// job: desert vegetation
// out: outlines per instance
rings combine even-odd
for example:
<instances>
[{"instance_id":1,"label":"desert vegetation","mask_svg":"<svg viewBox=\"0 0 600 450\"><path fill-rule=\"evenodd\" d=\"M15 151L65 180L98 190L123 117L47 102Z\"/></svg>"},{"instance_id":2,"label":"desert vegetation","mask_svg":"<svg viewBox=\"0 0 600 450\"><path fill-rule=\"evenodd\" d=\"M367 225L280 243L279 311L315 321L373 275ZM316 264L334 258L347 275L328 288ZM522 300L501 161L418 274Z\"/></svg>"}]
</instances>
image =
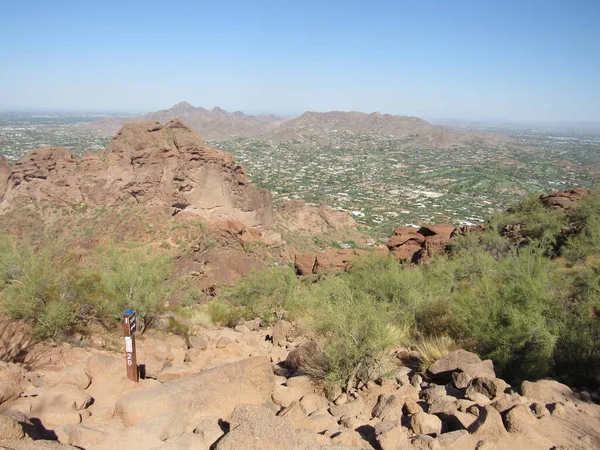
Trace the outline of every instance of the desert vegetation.
<instances>
[{"instance_id":1,"label":"desert vegetation","mask_svg":"<svg viewBox=\"0 0 600 450\"><path fill-rule=\"evenodd\" d=\"M427 354L434 360L459 346L478 352L482 357L492 359L501 375L512 382L553 376L571 384L596 385L600 382L600 242L598 233L600 216L600 191L596 191L567 217L564 212L546 208L533 198L527 198L511 207L507 212L491 218L485 231L467 234L453 241L450 254L436 259L426 266L401 266L393 258L383 259L374 255L359 260L346 272L316 280L297 281L290 267L280 267L257 273L240 281L228 292L204 307L215 321L231 325L243 317L259 316L268 320L283 318L293 321L320 343L323 353L316 356L318 367L311 363L308 370L330 382L342 385L358 380L374 378L385 374L387 358L392 350L401 346L413 346L421 350L426 364ZM570 222L575 231L565 238L564 231ZM507 232L518 226L518 236Z\"/></svg>"},{"instance_id":2,"label":"desert vegetation","mask_svg":"<svg viewBox=\"0 0 600 450\"><path fill-rule=\"evenodd\" d=\"M0 242L0 305L6 317L30 321L38 338L64 339L76 331L82 332L90 321L102 323L106 328L116 327L122 310L136 308L144 328L167 309L166 300L176 293L182 300L176 312L185 318L192 316L233 327L241 320L259 317L267 324L286 318L317 342L320 349L306 365L305 370L331 384L345 387L386 375L393 352L402 346L420 350L422 368L459 346L477 352L482 358L492 358L501 377L513 382L552 376L571 384L589 386L600 384L600 191L596 191L569 213L546 208L533 198L526 198L503 213L491 217L484 230L460 236L452 241L448 254L421 266L402 265L393 259L372 254L356 261L349 270L340 274L299 279L291 266L280 263L251 274L206 303L205 297L173 276L173 255L165 248L147 243L122 242L111 246L99 245L80 258L68 239L49 234L34 244L6 237Z\"/></svg>"}]
</instances>

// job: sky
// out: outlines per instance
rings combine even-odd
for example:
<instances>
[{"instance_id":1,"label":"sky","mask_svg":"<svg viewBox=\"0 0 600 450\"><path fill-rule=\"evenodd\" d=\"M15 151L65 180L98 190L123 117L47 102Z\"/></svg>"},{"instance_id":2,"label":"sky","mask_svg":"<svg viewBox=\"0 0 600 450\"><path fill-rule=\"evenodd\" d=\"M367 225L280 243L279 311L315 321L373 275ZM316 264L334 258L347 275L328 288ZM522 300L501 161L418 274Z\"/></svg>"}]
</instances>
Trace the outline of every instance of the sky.
<instances>
[{"instance_id":1,"label":"sky","mask_svg":"<svg viewBox=\"0 0 600 450\"><path fill-rule=\"evenodd\" d=\"M92 110L142 112L165 109L184 99L194 105L255 113L297 114L306 111L352 110L442 118L485 119L498 118L527 121L600 121L600 0L409 0L230 1L76 0L0 0L0 109Z\"/></svg>"}]
</instances>

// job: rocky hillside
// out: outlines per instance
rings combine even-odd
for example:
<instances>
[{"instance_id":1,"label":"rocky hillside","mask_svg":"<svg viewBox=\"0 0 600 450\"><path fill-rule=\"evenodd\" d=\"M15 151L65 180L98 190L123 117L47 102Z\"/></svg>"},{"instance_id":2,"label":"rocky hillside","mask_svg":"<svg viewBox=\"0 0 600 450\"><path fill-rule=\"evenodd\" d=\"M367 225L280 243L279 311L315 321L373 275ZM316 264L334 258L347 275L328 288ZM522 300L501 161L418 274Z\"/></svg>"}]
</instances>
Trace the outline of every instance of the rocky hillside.
<instances>
[{"instance_id":1,"label":"rocky hillside","mask_svg":"<svg viewBox=\"0 0 600 450\"><path fill-rule=\"evenodd\" d=\"M325 390L302 371L302 359L311 344L297 334L288 322L279 322L273 327L261 326L260 321L249 321L233 329L199 328L187 341L178 336L154 332L138 339L138 361L146 376L137 384L126 378L125 361L121 353L100 348L120 343L97 337L85 347L36 345L26 347L27 333L19 325L8 325L1 336L3 349L12 348L19 353L18 363L0 361L0 449L81 449L93 450L148 449L179 449L348 450L495 449L502 450L591 449L600 447L600 409L589 392L575 391L555 381L524 382L515 387L496 377L492 361L483 361L474 354L460 349L435 362L423 373L409 363L420 355L405 349L395 349L392 377L372 381L348 392Z\"/></svg>"},{"instance_id":2,"label":"rocky hillside","mask_svg":"<svg viewBox=\"0 0 600 450\"><path fill-rule=\"evenodd\" d=\"M208 147L201 136L179 121L175 120L164 125L146 122L124 126L105 151L95 154L86 154L81 160L63 148L45 147L32 151L11 168L4 163L0 180L4 180L0 192L4 191L0 201L0 210L7 210L19 205L30 203L64 206L84 205L93 206L118 206L128 202L168 209L174 214L184 211L209 219L236 219L250 226L272 227L272 195L267 191L251 187L242 167L238 165L230 154Z\"/></svg>"},{"instance_id":3,"label":"rocky hillside","mask_svg":"<svg viewBox=\"0 0 600 450\"><path fill-rule=\"evenodd\" d=\"M123 124L132 122L155 121L164 122L174 119L181 119L208 139L221 140L239 137L248 137L279 142L293 140L312 141L316 138L319 142L326 141L331 133L369 134L408 140L419 145L442 147L463 146L469 144L479 144L490 147L510 144L513 139L500 134L468 131L433 125L426 121L415 117L399 116L389 114L333 111L324 113L306 112L297 118L284 119L273 116L252 116L239 112L229 113L217 107L210 110L193 106L186 102L181 102L169 109L137 116L104 119L84 127L106 136L112 136Z\"/></svg>"},{"instance_id":4,"label":"rocky hillside","mask_svg":"<svg viewBox=\"0 0 600 450\"><path fill-rule=\"evenodd\" d=\"M323 113L307 112L296 118L280 122L278 126L260 137L276 141L327 139L331 133L371 134L400 139L405 139L420 145L441 147L460 146L467 144L480 144L488 146L503 145L512 142L512 139L500 134L468 132L447 127L433 125L426 121L415 117L399 116L389 114L333 111Z\"/></svg>"}]
</instances>

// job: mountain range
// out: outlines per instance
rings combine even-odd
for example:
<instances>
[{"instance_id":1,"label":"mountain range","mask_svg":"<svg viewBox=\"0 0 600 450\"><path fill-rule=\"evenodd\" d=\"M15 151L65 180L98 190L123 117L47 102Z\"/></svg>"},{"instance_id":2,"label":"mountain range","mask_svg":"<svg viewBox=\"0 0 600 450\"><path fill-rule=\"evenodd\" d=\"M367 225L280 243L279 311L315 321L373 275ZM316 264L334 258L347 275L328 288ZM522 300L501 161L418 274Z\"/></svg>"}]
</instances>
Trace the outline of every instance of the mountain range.
<instances>
[{"instance_id":1,"label":"mountain range","mask_svg":"<svg viewBox=\"0 0 600 450\"><path fill-rule=\"evenodd\" d=\"M308 111L295 118L283 118L272 115L249 115L239 111L228 112L218 107L208 109L193 106L186 102L181 102L169 109L136 116L110 117L83 126L88 129L104 136L113 136L125 123L155 121L163 123L175 119L182 120L209 140L225 140L237 137L252 138L282 142L294 140L312 140L316 137L319 142L324 142L330 134L345 133L380 135L389 138L406 139L416 143L447 147L468 145L473 143L494 146L504 143L511 143L512 139L502 134L461 130L432 124L420 118L387 114L337 111L325 112L314 112Z\"/></svg>"}]
</instances>

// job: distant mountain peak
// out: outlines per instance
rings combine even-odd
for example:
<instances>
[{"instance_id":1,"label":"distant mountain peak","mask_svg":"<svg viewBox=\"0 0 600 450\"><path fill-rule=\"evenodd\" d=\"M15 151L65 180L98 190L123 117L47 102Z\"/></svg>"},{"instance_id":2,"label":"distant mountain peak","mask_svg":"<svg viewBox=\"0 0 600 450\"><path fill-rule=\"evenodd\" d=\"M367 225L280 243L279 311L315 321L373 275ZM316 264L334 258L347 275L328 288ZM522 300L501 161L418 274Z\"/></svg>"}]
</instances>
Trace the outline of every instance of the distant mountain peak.
<instances>
[{"instance_id":1,"label":"distant mountain peak","mask_svg":"<svg viewBox=\"0 0 600 450\"><path fill-rule=\"evenodd\" d=\"M169 109L172 111L186 111L195 110L196 108L192 105L186 101L181 101Z\"/></svg>"}]
</instances>

